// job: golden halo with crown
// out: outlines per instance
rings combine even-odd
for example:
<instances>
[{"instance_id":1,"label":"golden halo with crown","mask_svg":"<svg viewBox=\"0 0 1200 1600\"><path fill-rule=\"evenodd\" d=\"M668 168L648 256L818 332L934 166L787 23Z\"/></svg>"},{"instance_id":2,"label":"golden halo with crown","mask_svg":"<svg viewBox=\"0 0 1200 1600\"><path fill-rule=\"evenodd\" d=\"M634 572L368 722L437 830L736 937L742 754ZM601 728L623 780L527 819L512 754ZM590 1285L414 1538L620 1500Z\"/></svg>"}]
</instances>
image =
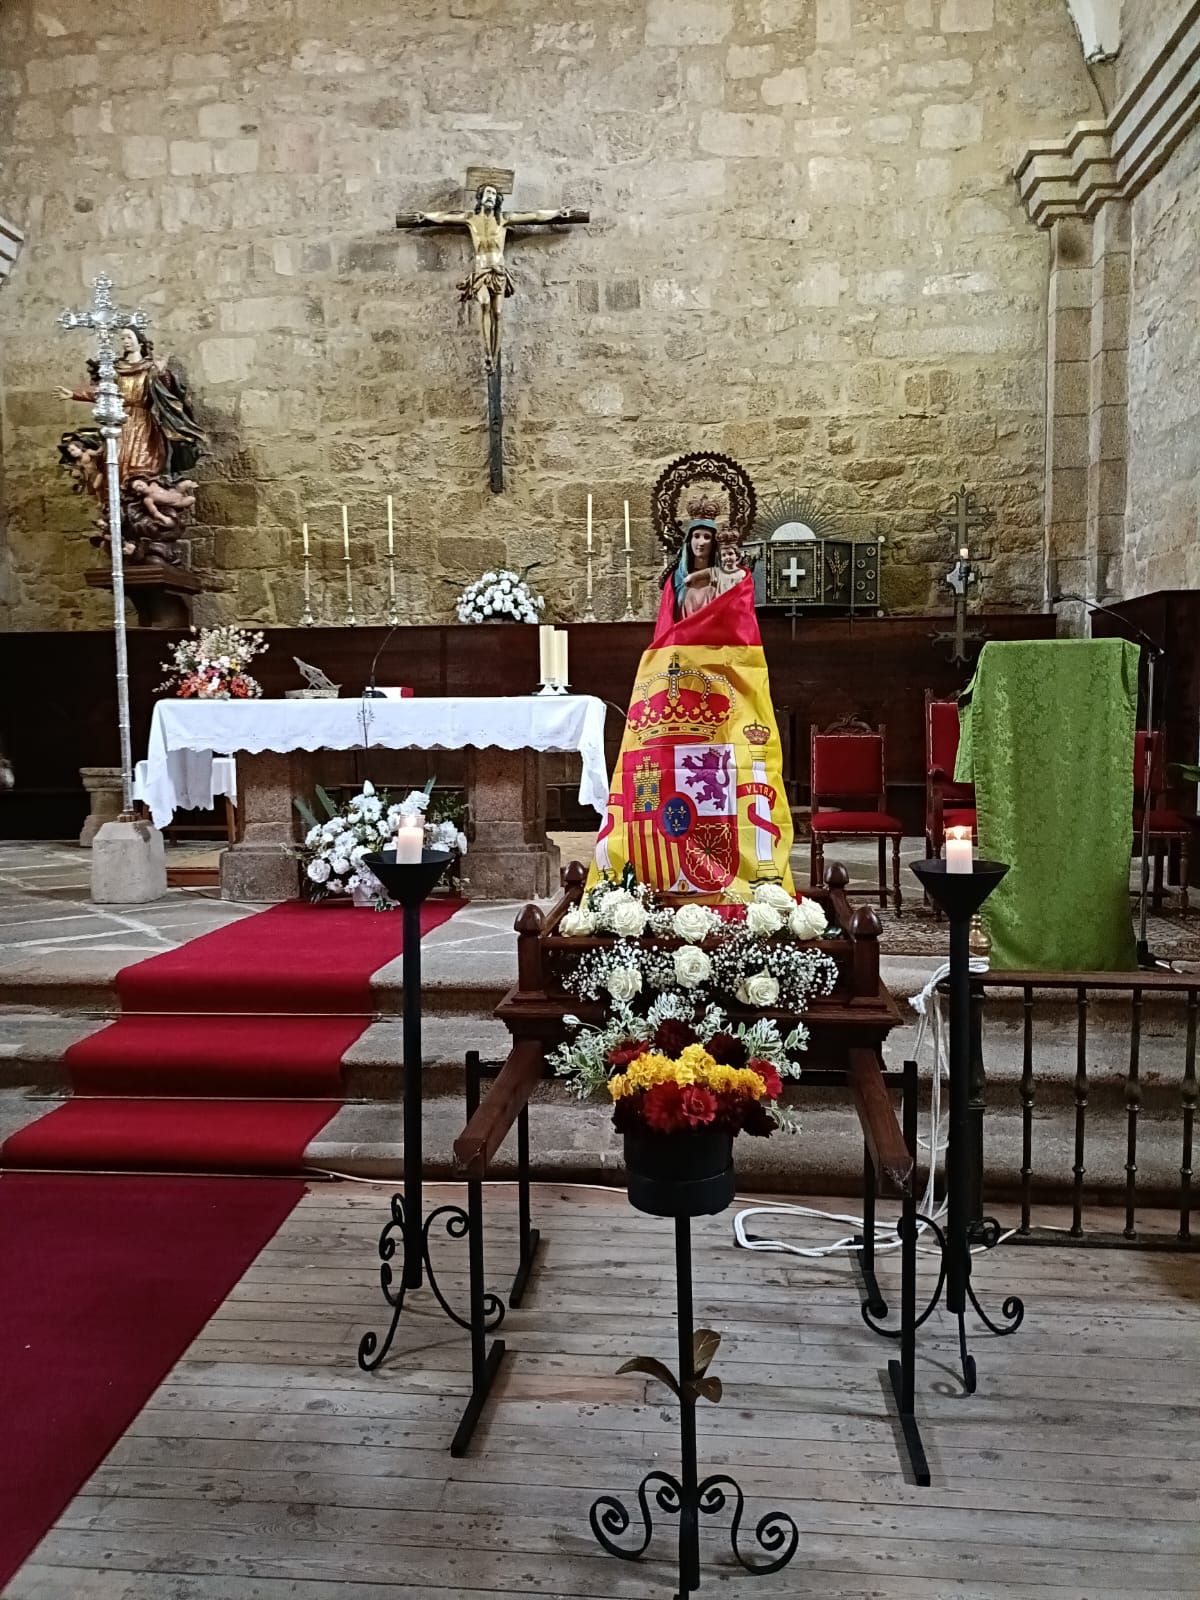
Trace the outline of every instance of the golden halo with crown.
<instances>
[{"instance_id":1,"label":"golden halo with crown","mask_svg":"<svg viewBox=\"0 0 1200 1600\"><path fill-rule=\"evenodd\" d=\"M678 558L689 522L698 519L717 523L718 537L732 535L735 543L746 538L755 520L757 499L752 481L743 467L733 459L715 452L697 452L674 459L661 473L651 493L651 519L655 534L673 562Z\"/></svg>"}]
</instances>

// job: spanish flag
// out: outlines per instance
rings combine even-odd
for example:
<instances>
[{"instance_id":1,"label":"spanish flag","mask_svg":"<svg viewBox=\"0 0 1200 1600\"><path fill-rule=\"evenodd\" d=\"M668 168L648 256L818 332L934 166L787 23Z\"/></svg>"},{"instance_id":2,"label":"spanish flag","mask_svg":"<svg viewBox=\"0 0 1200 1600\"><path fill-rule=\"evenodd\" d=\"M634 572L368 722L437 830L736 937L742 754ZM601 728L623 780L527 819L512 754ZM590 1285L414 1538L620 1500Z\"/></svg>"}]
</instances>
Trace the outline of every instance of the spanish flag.
<instances>
[{"instance_id":1,"label":"spanish flag","mask_svg":"<svg viewBox=\"0 0 1200 1600\"><path fill-rule=\"evenodd\" d=\"M665 584L653 640L641 659L604 824L598 833L589 887L605 872L619 874L629 862L638 880L660 890L689 894L710 901L750 899L755 884L772 881L793 892L789 861L793 835L791 815L782 780L782 753L754 605L753 585L747 576L683 621L675 622L673 585Z\"/></svg>"}]
</instances>

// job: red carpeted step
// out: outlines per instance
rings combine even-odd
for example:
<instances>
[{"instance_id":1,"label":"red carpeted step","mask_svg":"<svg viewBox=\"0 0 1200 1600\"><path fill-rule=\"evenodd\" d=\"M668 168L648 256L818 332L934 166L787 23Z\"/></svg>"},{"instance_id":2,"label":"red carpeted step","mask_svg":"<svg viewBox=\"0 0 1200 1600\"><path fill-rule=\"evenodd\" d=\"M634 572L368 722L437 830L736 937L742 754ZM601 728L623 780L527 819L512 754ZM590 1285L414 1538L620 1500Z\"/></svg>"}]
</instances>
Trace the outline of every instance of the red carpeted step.
<instances>
[{"instance_id":1,"label":"red carpeted step","mask_svg":"<svg viewBox=\"0 0 1200 1600\"><path fill-rule=\"evenodd\" d=\"M286 1013L365 1013L371 1009L370 976L402 952L402 918L398 912L378 914L337 902L314 905L297 901L277 905L123 970L116 979L123 1012ZM446 899L426 902L420 915L423 934L449 920L462 902Z\"/></svg>"},{"instance_id":2,"label":"red carpeted step","mask_svg":"<svg viewBox=\"0 0 1200 1600\"><path fill-rule=\"evenodd\" d=\"M340 1103L341 1059L374 1013L370 978L403 950L403 919L345 906L292 902L270 908L125 970L117 978L124 1013L110 1026L70 1049L65 1058L77 1097L10 1137L0 1150L0 1166L21 1169L211 1173L300 1173L305 1148L332 1117ZM437 899L421 907L422 934L450 919L461 902Z\"/></svg>"},{"instance_id":3,"label":"red carpeted step","mask_svg":"<svg viewBox=\"0 0 1200 1600\"><path fill-rule=\"evenodd\" d=\"M4 1397L0 1413L0 1585L2 1590L98 1466L302 1197L305 1185L292 1180L0 1175L0 1358ZM162 1594L170 1593L174 1580L164 1579Z\"/></svg>"},{"instance_id":4,"label":"red carpeted step","mask_svg":"<svg viewBox=\"0 0 1200 1600\"><path fill-rule=\"evenodd\" d=\"M3 1151L5 1168L23 1170L71 1170L97 1172L299 1174L303 1169L303 1151L338 1110L337 1102L288 1100L139 1100L79 1098L71 1100L8 1138Z\"/></svg>"},{"instance_id":5,"label":"red carpeted step","mask_svg":"<svg viewBox=\"0 0 1200 1600\"><path fill-rule=\"evenodd\" d=\"M187 1096L274 1096L300 1098L340 1096L342 1087L340 1060L363 1031L362 1018L331 1016L181 1016L130 1014L68 1049L65 1059L75 1093L82 1095Z\"/></svg>"}]
</instances>

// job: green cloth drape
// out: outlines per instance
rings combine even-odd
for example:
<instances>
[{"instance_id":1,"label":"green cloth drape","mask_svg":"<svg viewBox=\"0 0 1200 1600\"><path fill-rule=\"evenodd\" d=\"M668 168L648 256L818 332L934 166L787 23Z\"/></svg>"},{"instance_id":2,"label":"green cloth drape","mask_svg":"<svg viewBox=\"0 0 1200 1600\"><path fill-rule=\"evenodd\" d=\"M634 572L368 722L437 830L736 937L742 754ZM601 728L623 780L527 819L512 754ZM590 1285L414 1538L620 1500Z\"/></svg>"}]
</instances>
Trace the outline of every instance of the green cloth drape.
<instances>
[{"instance_id":1,"label":"green cloth drape","mask_svg":"<svg viewBox=\"0 0 1200 1600\"><path fill-rule=\"evenodd\" d=\"M955 780L975 783L978 809L977 846L980 856L1009 863L1009 873L983 907L984 922L992 940L991 965L994 970L1119 971L1137 967L1129 888L1133 824L1133 757L1138 685L1139 648L1121 639L988 642L981 652L969 703L963 707Z\"/></svg>"}]
</instances>

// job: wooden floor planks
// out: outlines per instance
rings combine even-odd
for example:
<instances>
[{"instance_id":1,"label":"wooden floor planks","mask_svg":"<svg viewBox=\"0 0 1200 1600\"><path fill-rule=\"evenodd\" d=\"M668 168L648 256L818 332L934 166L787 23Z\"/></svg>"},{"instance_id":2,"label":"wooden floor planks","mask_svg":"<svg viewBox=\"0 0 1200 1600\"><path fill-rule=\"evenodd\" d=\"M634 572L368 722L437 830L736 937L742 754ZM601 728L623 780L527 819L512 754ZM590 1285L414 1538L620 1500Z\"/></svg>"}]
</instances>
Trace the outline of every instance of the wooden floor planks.
<instances>
[{"instance_id":1,"label":"wooden floor planks","mask_svg":"<svg viewBox=\"0 0 1200 1600\"><path fill-rule=\"evenodd\" d=\"M417 1296L384 1368L366 1376L353 1360L361 1332L385 1327L375 1244L387 1211L387 1190L324 1184L307 1197L7 1590L6 1600L542 1600L649 1600L674 1594L672 1525L664 1525L642 1564L622 1564L598 1551L586 1526L597 1493L631 1491L650 1466L677 1466L677 1410L662 1387L615 1369L632 1354L674 1358L674 1284L670 1226L632 1213L621 1192L541 1186L534 1204L547 1246L523 1307L506 1318L507 1361L469 1457L454 1462L446 1450L470 1383L466 1338ZM977 1263L977 1290L988 1308L1015 1291L1027 1300L1025 1327L1005 1340L971 1329L981 1386L973 1398L960 1391L954 1326L940 1313L921 1331L918 1403L934 1481L924 1490L906 1480L884 1367L893 1347L863 1326L857 1277L847 1257L815 1261L734 1250L729 1215L695 1224L696 1320L722 1332L723 1404L699 1410L700 1469L733 1471L748 1493L750 1519L777 1506L797 1520L801 1550L786 1573L755 1581L731 1565L722 1524L705 1526L703 1594L831 1600L1192 1600L1200 1594L1200 1318L1200 1261L1193 1257L1005 1246ZM510 1190L489 1188L489 1280L502 1287L512 1266L515 1208ZM460 1244L435 1240L447 1291L462 1304L466 1258ZM898 1260L881 1256L884 1293L896 1294ZM808 1243L821 1232L787 1218L785 1236ZM462 1190L438 1186L429 1201L458 1200Z\"/></svg>"}]
</instances>

